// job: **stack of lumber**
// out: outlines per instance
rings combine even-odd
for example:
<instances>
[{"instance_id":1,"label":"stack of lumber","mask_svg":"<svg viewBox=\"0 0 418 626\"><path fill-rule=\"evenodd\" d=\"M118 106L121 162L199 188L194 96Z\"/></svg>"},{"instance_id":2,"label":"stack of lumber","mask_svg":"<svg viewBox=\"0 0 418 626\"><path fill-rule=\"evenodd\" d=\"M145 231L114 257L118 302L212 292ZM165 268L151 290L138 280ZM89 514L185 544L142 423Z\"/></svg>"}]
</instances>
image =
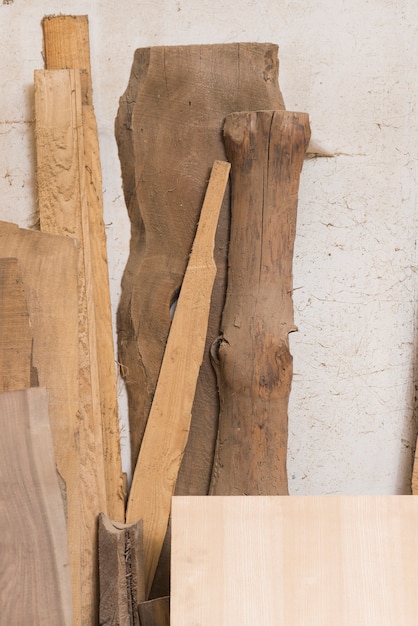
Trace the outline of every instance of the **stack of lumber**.
<instances>
[{"instance_id":1,"label":"stack of lumber","mask_svg":"<svg viewBox=\"0 0 418 626\"><path fill-rule=\"evenodd\" d=\"M132 241L118 316L119 360L126 375L129 400L133 478L127 503L122 472L99 148L93 105L87 16L59 16L43 19L45 69L35 71L36 151L40 231L19 229L15 224L0 223L0 324L0 416L4 433L0 477L7 504L0 509L0 525L7 539L5 604L9 624L43 624L165 626L169 623L171 499L174 493L188 495L286 495L287 406L293 370L287 335L294 329L292 301L292 262L299 178L310 134L307 114L286 112L278 84L277 46L270 44L237 44L138 49L127 90L121 99L115 127L125 196L132 227ZM27 539L21 555L12 556L22 535ZM28 556L31 541L40 549ZM12 606L9 594L23 598ZM231 193L226 193L231 169ZM38 592L42 580L46 593Z\"/></svg>"}]
</instances>

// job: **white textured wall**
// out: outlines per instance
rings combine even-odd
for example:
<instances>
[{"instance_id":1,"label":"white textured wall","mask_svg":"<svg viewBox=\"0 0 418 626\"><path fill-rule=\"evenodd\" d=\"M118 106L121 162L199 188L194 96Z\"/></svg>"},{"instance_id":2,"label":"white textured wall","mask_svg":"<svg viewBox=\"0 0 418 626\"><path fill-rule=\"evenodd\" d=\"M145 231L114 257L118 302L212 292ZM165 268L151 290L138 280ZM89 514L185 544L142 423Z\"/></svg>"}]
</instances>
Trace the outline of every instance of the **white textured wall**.
<instances>
[{"instance_id":1,"label":"white textured wall","mask_svg":"<svg viewBox=\"0 0 418 626\"><path fill-rule=\"evenodd\" d=\"M134 50L147 45L271 41L280 44L280 83L288 110L309 111L314 138L336 156L306 161L302 175L294 269L295 319L300 331L290 336L294 360L294 380L289 412L289 485L292 494L409 493L412 451L415 445L414 401L417 262L416 255L417 116L418 88L418 5L415 0L235 0L152 0L96 1L4 0L0 7L0 218L28 226L36 207L33 123L33 70L43 68L41 20L45 14L89 14L95 110L99 127L113 307L116 311L129 241L129 225L123 199L113 125L120 95L126 87Z\"/></svg>"}]
</instances>

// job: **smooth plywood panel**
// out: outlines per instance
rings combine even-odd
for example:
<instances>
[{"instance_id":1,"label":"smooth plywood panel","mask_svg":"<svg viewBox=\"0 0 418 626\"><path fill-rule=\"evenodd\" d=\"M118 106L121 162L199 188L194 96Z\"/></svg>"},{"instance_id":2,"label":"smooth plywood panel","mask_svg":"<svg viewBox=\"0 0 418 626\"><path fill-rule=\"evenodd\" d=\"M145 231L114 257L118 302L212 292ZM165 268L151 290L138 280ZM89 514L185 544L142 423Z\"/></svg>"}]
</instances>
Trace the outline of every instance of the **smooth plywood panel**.
<instances>
[{"instance_id":1,"label":"smooth plywood panel","mask_svg":"<svg viewBox=\"0 0 418 626\"><path fill-rule=\"evenodd\" d=\"M171 626L228 626L232 624L266 626L415 626L417 622L418 600L416 585L418 578L418 499L411 496L283 497L177 497L172 498L172 575Z\"/></svg>"}]
</instances>

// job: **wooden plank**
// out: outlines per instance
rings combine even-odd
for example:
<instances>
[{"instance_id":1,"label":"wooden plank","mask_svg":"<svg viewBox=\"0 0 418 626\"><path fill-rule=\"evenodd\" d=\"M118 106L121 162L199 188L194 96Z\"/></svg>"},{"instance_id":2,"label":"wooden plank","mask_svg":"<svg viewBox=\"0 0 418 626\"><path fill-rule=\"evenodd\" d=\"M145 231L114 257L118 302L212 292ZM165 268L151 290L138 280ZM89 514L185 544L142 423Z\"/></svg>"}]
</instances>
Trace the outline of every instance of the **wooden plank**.
<instances>
[{"instance_id":1,"label":"wooden plank","mask_svg":"<svg viewBox=\"0 0 418 626\"><path fill-rule=\"evenodd\" d=\"M418 573L418 539L415 532L418 522L418 499L408 496L316 496L304 497L244 496L220 497L174 497L173 504L171 626L227 626L231 624L269 626L331 625L350 626L364 625L371 626L415 626L418 607L416 584Z\"/></svg>"},{"instance_id":2,"label":"wooden plank","mask_svg":"<svg viewBox=\"0 0 418 626\"><path fill-rule=\"evenodd\" d=\"M98 378L105 464L104 464L108 513L115 520L124 521L124 504L125 496L122 476L115 363L107 256L107 248L103 212L102 180L97 126L93 107L88 20L87 16L71 16L60 15L46 17L43 21L45 68L49 69L70 68L80 69L80 84L81 88L84 167L86 182L88 229L83 231L83 237L89 237L84 246L90 255L92 296L94 300L92 311L95 317L95 325Z\"/></svg>"},{"instance_id":3,"label":"wooden plank","mask_svg":"<svg viewBox=\"0 0 418 626\"><path fill-rule=\"evenodd\" d=\"M22 281L20 268L16 258L0 258L0 391L11 391L35 386L36 382L31 375L32 371L32 336L24 286Z\"/></svg>"},{"instance_id":4,"label":"wooden plank","mask_svg":"<svg viewBox=\"0 0 418 626\"><path fill-rule=\"evenodd\" d=\"M216 272L216 265L213 258L213 249L217 223L230 169L229 163L216 161L212 170L196 234L167 343L162 366L129 495L126 518L129 523L139 518L144 520L144 537L146 592L148 598L166 532L170 514L171 500L184 450L186 446L197 379L202 360L206 337L211 295Z\"/></svg>"},{"instance_id":5,"label":"wooden plank","mask_svg":"<svg viewBox=\"0 0 418 626\"><path fill-rule=\"evenodd\" d=\"M170 598L166 596L165 597L157 598L140 603L138 609L141 626L170 626Z\"/></svg>"},{"instance_id":6,"label":"wooden plank","mask_svg":"<svg viewBox=\"0 0 418 626\"><path fill-rule=\"evenodd\" d=\"M24 390L0 393L0 527L1 549L0 588L1 622L15 626L55 624L71 626L71 590L64 509L56 471L48 413L48 398L45 388L35 388Z\"/></svg>"},{"instance_id":7,"label":"wooden plank","mask_svg":"<svg viewBox=\"0 0 418 626\"><path fill-rule=\"evenodd\" d=\"M27 296L27 302L33 337L32 364L41 385L47 388L49 396L49 414L57 469L65 484L67 508L68 541L74 604L74 624L80 623L80 611L82 570L86 569L92 549L90 535L95 523L95 510L91 508L95 501L94 486L89 482L82 482L80 477L81 467L85 467L82 474L95 476L89 455L80 456L80 441L78 359L78 302L77 279L77 251L74 239L19 228L14 224L0 222L0 257L17 256ZM86 595L91 585L87 584L82 593Z\"/></svg>"},{"instance_id":8,"label":"wooden plank","mask_svg":"<svg viewBox=\"0 0 418 626\"><path fill-rule=\"evenodd\" d=\"M140 626L137 605L145 599L145 587L142 530L142 520L130 525L114 522L102 513L99 518L99 563L100 585L100 600L99 623L108 626Z\"/></svg>"},{"instance_id":9,"label":"wooden plank","mask_svg":"<svg viewBox=\"0 0 418 626\"><path fill-rule=\"evenodd\" d=\"M211 495L283 495L288 493L286 465L287 449L287 409L292 377L292 360L288 344L288 333L295 330L292 297L292 267L299 179L304 157L310 134L308 114L283 111L261 111L230 114L225 120L224 135L227 155L231 163L232 198L231 203L231 232L228 261L228 286L225 306L222 316L221 334L212 351L217 372L221 406L218 437L210 491Z\"/></svg>"},{"instance_id":10,"label":"wooden plank","mask_svg":"<svg viewBox=\"0 0 418 626\"><path fill-rule=\"evenodd\" d=\"M92 89L90 55L88 15L48 15L42 20L43 40L43 53L45 64L45 69L82 69L81 77L82 99L83 104L92 104Z\"/></svg>"}]
</instances>

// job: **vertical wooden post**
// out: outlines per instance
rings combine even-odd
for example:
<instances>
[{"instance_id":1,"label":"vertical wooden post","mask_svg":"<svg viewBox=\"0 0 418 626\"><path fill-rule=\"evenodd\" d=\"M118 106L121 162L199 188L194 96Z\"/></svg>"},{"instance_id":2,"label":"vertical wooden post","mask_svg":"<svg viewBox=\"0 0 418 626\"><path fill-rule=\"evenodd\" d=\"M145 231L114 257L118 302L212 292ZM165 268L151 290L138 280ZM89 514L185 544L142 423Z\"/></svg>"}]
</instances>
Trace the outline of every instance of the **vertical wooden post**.
<instances>
[{"instance_id":1,"label":"vertical wooden post","mask_svg":"<svg viewBox=\"0 0 418 626\"><path fill-rule=\"evenodd\" d=\"M217 445L210 493L214 495L279 495L288 493L286 469L287 435L287 408L292 376L292 360L288 347L288 333L295 330L292 300L292 265L299 178L310 133L307 114L282 111L260 111L233 114L226 117L224 129L226 152L231 164L232 198L231 203L231 229L227 296L222 318L222 334L212 351L217 370L221 407Z\"/></svg>"}]
</instances>

